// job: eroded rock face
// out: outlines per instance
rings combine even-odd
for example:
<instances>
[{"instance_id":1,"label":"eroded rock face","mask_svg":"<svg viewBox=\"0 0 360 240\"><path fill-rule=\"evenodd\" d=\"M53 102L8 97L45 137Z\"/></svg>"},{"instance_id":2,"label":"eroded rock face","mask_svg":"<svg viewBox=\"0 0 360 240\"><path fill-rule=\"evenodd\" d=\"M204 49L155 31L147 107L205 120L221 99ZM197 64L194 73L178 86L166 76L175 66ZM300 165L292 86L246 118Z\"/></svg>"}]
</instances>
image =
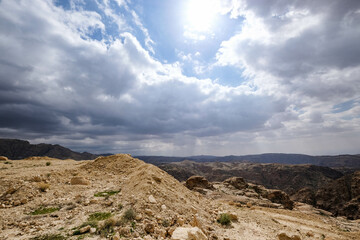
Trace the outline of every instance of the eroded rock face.
<instances>
[{"instance_id":1,"label":"eroded rock face","mask_svg":"<svg viewBox=\"0 0 360 240\"><path fill-rule=\"evenodd\" d=\"M265 197L274 203L279 203L283 205L286 209L293 209L294 205L294 202L290 200L289 196L284 192L280 190L268 190L268 193L263 195Z\"/></svg>"},{"instance_id":2,"label":"eroded rock face","mask_svg":"<svg viewBox=\"0 0 360 240\"><path fill-rule=\"evenodd\" d=\"M311 205L315 205L316 201L315 194L314 190L309 188L303 188L291 196L291 200L306 203Z\"/></svg>"},{"instance_id":3,"label":"eroded rock face","mask_svg":"<svg viewBox=\"0 0 360 240\"><path fill-rule=\"evenodd\" d=\"M205 178L201 176L193 176L186 180L185 186L189 189L192 190L196 188L205 189L214 189L213 185Z\"/></svg>"},{"instance_id":4,"label":"eroded rock face","mask_svg":"<svg viewBox=\"0 0 360 240\"><path fill-rule=\"evenodd\" d=\"M345 216L350 219L356 219L360 218L360 171L345 176L336 180L331 184L318 190L315 197L316 201L315 206L326 210L333 213L335 215L341 215Z\"/></svg>"}]
</instances>

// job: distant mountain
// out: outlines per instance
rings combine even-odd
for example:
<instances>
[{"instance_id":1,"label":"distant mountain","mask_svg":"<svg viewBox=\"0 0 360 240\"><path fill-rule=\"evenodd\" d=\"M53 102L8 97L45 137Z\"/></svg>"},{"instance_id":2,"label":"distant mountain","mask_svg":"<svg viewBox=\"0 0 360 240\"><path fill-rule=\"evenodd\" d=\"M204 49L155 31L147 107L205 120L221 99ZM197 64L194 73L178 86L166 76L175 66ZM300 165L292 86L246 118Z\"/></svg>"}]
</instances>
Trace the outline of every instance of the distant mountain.
<instances>
[{"instance_id":1,"label":"distant mountain","mask_svg":"<svg viewBox=\"0 0 360 240\"><path fill-rule=\"evenodd\" d=\"M155 156L135 156L138 158L146 162L151 163L157 165L169 163L174 162L180 162L186 160L198 162L231 162L254 163L268 163L291 164L309 164L313 165L329 167L334 168L349 168L360 169L360 155L348 155L326 156L313 156L301 154L268 153L264 154L238 156L232 155L220 157L214 156L205 155L185 157L177 157Z\"/></svg>"},{"instance_id":2,"label":"distant mountain","mask_svg":"<svg viewBox=\"0 0 360 240\"><path fill-rule=\"evenodd\" d=\"M27 141L15 139L0 139L0 156L5 156L11 159L16 160L34 156L46 156L61 159L87 160L94 159L99 156L89 153L85 152L81 153L75 152L69 149L59 145L45 144L44 143L38 144L31 144Z\"/></svg>"}]
</instances>

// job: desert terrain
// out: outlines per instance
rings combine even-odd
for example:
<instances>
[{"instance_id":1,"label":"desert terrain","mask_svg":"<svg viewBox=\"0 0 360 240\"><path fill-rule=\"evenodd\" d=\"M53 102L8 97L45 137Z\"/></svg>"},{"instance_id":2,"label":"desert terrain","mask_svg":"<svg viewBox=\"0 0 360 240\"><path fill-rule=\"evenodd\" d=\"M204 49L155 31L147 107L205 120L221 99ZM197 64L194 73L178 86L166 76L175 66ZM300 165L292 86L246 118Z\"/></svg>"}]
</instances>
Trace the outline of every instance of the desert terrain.
<instances>
[{"instance_id":1,"label":"desert terrain","mask_svg":"<svg viewBox=\"0 0 360 240\"><path fill-rule=\"evenodd\" d=\"M270 194L274 191L248 184L244 191L227 183L210 183L210 188L198 186L191 190L161 169L125 154L120 154L87 161L63 160L45 157L34 157L23 160L4 160L0 162L0 239L225 239L260 239L300 240L312 239L331 240L360 239L360 220L348 220L343 217L334 217L329 213L306 204L294 202L290 209L283 204L271 201L262 194L258 194L254 188Z\"/></svg>"}]
</instances>

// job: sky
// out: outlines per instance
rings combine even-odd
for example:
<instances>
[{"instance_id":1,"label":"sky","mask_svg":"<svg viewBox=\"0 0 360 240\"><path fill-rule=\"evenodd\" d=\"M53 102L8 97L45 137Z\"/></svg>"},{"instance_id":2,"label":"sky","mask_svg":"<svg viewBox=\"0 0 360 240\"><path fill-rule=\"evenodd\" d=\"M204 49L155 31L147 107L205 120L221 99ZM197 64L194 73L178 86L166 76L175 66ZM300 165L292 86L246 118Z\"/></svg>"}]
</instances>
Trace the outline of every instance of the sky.
<instances>
[{"instance_id":1,"label":"sky","mask_svg":"<svg viewBox=\"0 0 360 240\"><path fill-rule=\"evenodd\" d=\"M88 151L94 153L128 153L136 155L153 155L186 156L205 154L214 155L236 155L272 152L315 154L358 154L360 143L360 0L115 0L0 0L0 137L25 139L33 143L46 143L59 144L77 151Z\"/></svg>"}]
</instances>

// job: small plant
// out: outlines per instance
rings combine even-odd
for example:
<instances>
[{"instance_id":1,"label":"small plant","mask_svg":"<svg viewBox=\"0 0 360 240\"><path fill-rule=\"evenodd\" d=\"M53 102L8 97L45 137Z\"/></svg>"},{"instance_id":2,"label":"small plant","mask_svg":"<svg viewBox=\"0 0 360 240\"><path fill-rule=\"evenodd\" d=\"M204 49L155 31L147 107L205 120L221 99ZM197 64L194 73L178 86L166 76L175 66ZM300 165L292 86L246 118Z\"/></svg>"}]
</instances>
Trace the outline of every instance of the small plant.
<instances>
[{"instance_id":1,"label":"small plant","mask_svg":"<svg viewBox=\"0 0 360 240\"><path fill-rule=\"evenodd\" d=\"M165 227L169 227L170 225L169 221L165 219L165 220L162 221L162 226Z\"/></svg>"},{"instance_id":2,"label":"small plant","mask_svg":"<svg viewBox=\"0 0 360 240\"><path fill-rule=\"evenodd\" d=\"M98 230L101 236L106 237L113 234L114 232L114 226L117 225L117 221L113 218L109 218L111 219L108 219L102 224Z\"/></svg>"},{"instance_id":3,"label":"small plant","mask_svg":"<svg viewBox=\"0 0 360 240\"><path fill-rule=\"evenodd\" d=\"M96 212L90 215L89 216L88 221L99 221L107 219L111 217L113 215L109 212Z\"/></svg>"},{"instance_id":4,"label":"small plant","mask_svg":"<svg viewBox=\"0 0 360 240\"><path fill-rule=\"evenodd\" d=\"M131 208L127 209L129 210L126 210L123 216L123 219L127 221L129 221L134 220L136 215L135 211Z\"/></svg>"},{"instance_id":5,"label":"small plant","mask_svg":"<svg viewBox=\"0 0 360 240\"><path fill-rule=\"evenodd\" d=\"M40 182L38 185L38 187L41 192L45 192L50 188L50 184L48 184L44 182Z\"/></svg>"},{"instance_id":6,"label":"small plant","mask_svg":"<svg viewBox=\"0 0 360 240\"><path fill-rule=\"evenodd\" d=\"M99 192L94 194L95 197L108 197L116 194L120 192L121 191L115 191L111 190L109 191Z\"/></svg>"},{"instance_id":7,"label":"small plant","mask_svg":"<svg viewBox=\"0 0 360 240\"><path fill-rule=\"evenodd\" d=\"M123 205L121 204L122 203L118 204L118 209L121 210L123 209Z\"/></svg>"},{"instance_id":8,"label":"small plant","mask_svg":"<svg viewBox=\"0 0 360 240\"><path fill-rule=\"evenodd\" d=\"M219 218L218 217L217 222L221 224L222 225L229 225L231 223L231 219L229 214L225 213L221 214Z\"/></svg>"},{"instance_id":9,"label":"small plant","mask_svg":"<svg viewBox=\"0 0 360 240\"><path fill-rule=\"evenodd\" d=\"M51 213L56 211L60 210L60 208L54 207L47 208L43 207L41 207L37 209L30 213L30 215L39 215Z\"/></svg>"},{"instance_id":10,"label":"small plant","mask_svg":"<svg viewBox=\"0 0 360 240\"><path fill-rule=\"evenodd\" d=\"M63 236L59 234L45 234L47 235L37 236L33 238L30 239L32 240L63 240L67 239Z\"/></svg>"},{"instance_id":11,"label":"small plant","mask_svg":"<svg viewBox=\"0 0 360 240\"><path fill-rule=\"evenodd\" d=\"M11 162L7 161L5 161L4 164L13 164Z\"/></svg>"},{"instance_id":12,"label":"small plant","mask_svg":"<svg viewBox=\"0 0 360 240\"><path fill-rule=\"evenodd\" d=\"M85 222L79 226L75 228L71 229L74 230L73 234L71 235L81 235L82 233L81 234L80 229L86 226L89 226L93 228L98 228L98 226L97 221L89 221Z\"/></svg>"},{"instance_id":13,"label":"small plant","mask_svg":"<svg viewBox=\"0 0 360 240\"><path fill-rule=\"evenodd\" d=\"M51 162L46 162L46 166L50 166L51 164Z\"/></svg>"}]
</instances>

